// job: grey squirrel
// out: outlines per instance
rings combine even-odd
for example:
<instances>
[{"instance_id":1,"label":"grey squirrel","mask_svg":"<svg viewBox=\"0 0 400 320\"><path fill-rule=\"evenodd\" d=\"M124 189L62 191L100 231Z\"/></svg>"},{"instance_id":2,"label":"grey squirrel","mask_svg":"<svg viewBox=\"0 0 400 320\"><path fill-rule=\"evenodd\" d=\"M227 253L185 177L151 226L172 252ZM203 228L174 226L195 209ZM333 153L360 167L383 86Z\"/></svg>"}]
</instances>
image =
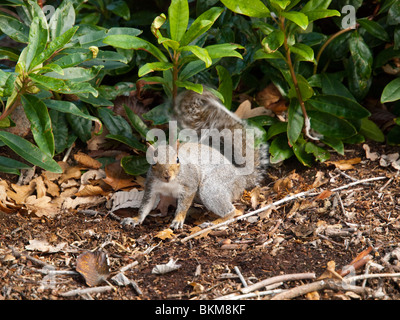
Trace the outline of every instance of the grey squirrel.
<instances>
[{"instance_id":1,"label":"grey squirrel","mask_svg":"<svg viewBox=\"0 0 400 320\"><path fill-rule=\"evenodd\" d=\"M172 228L177 229L182 228L189 208L194 200L199 201L209 210L223 219L230 217L236 212L232 202L240 197L245 189L253 187L261 182L265 169L268 164L268 145L255 146L254 140L246 134L249 127L246 123L231 112L209 91L205 90L202 94L191 91L185 91L178 96L173 106L173 113L181 129L190 129L198 134L202 134L200 142L185 142L174 145L160 144L157 148L149 147L153 154L152 159L154 164L150 166L147 174L144 194L140 208L138 217L124 219L122 223L126 226L135 226L142 223L154 206L158 196L172 197L177 199L177 206L175 216L171 224ZM210 145L209 137L212 137L212 133L224 131L234 134L232 139L225 139L218 145ZM231 152L229 157L219 151L221 147Z\"/></svg>"}]
</instances>

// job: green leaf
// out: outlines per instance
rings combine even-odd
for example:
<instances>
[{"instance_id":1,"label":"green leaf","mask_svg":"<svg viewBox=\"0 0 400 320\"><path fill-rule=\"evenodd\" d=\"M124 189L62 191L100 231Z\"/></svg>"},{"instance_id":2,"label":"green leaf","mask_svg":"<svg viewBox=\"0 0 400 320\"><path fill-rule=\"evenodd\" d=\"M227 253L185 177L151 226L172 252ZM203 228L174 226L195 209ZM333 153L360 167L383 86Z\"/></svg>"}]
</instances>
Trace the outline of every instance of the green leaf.
<instances>
[{"instance_id":1,"label":"green leaf","mask_svg":"<svg viewBox=\"0 0 400 320\"><path fill-rule=\"evenodd\" d=\"M331 147L337 152L342 155L344 155L344 145L342 141L342 140L335 138L328 137L324 137L322 140L322 142Z\"/></svg>"},{"instance_id":2,"label":"green leaf","mask_svg":"<svg viewBox=\"0 0 400 320\"><path fill-rule=\"evenodd\" d=\"M285 10L288 5L290 4L291 0L270 0L271 5L278 9L278 10L280 9Z\"/></svg>"},{"instance_id":3,"label":"green leaf","mask_svg":"<svg viewBox=\"0 0 400 320\"><path fill-rule=\"evenodd\" d=\"M92 124L91 120L85 117L77 116L73 113L66 113L65 115L68 122L71 128L76 135L82 142L86 143L92 136L91 131L92 133ZM79 109L77 106L77 108L81 113L86 115L89 116L89 112L86 107L83 103L79 103Z\"/></svg>"},{"instance_id":4,"label":"green leaf","mask_svg":"<svg viewBox=\"0 0 400 320\"><path fill-rule=\"evenodd\" d=\"M361 36L359 36L358 32L354 32L350 38L349 43L349 47L351 54L351 58L348 64L348 70L349 88L353 95L358 99L362 99L367 93L371 84L371 78L373 58L372 52L365 42Z\"/></svg>"},{"instance_id":5,"label":"green leaf","mask_svg":"<svg viewBox=\"0 0 400 320\"><path fill-rule=\"evenodd\" d=\"M69 54L65 55L58 59L51 62L58 65L62 68L74 67L84 62L93 58L93 53L89 50L84 50L87 52L82 52Z\"/></svg>"},{"instance_id":6,"label":"green leaf","mask_svg":"<svg viewBox=\"0 0 400 320\"><path fill-rule=\"evenodd\" d=\"M0 97L7 97L11 95L14 89L15 83L17 77L16 73L6 72L0 69Z\"/></svg>"},{"instance_id":7,"label":"green leaf","mask_svg":"<svg viewBox=\"0 0 400 320\"><path fill-rule=\"evenodd\" d=\"M149 42L135 36L127 35L111 35L104 38L103 42L114 47L119 48L126 49L143 50L151 54L155 57L160 61L168 62L167 57L155 46Z\"/></svg>"},{"instance_id":8,"label":"green leaf","mask_svg":"<svg viewBox=\"0 0 400 320\"><path fill-rule=\"evenodd\" d=\"M301 107L297 99L291 99L290 106L289 104L288 116L287 133L288 139L291 145L294 145L301 133L303 128L304 118L301 109Z\"/></svg>"},{"instance_id":9,"label":"green leaf","mask_svg":"<svg viewBox=\"0 0 400 320\"><path fill-rule=\"evenodd\" d=\"M219 80L219 85L218 90L222 95L224 99L224 104L229 111L231 108L232 99L233 85L231 76L228 70L222 66L218 65L216 68L218 74Z\"/></svg>"},{"instance_id":10,"label":"green leaf","mask_svg":"<svg viewBox=\"0 0 400 320\"><path fill-rule=\"evenodd\" d=\"M264 49L260 49L256 51L253 57L254 60L265 59L278 59L285 60L285 58L282 54L281 52L277 51L268 53L263 50Z\"/></svg>"},{"instance_id":11,"label":"green leaf","mask_svg":"<svg viewBox=\"0 0 400 320\"><path fill-rule=\"evenodd\" d=\"M240 45L236 44L226 43L221 44L212 45L205 47L205 48L212 60L217 59L225 57L236 57L242 59L243 59L242 55L238 52L237 53L236 49L244 49L244 47Z\"/></svg>"},{"instance_id":12,"label":"green leaf","mask_svg":"<svg viewBox=\"0 0 400 320\"><path fill-rule=\"evenodd\" d=\"M70 30L72 29L75 23L75 11L71 1L63 1L61 5L56 9L54 13L51 17L49 23L49 28L51 39L55 40L56 38L61 37Z\"/></svg>"},{"instance_id":13,"label":"green leaf","mask_svg":"<svg viewBox=\"0 0 400 320\"><path fill-rule=\"evenodd\" d=\"M290 46L290 50L294 53L300 57L299 61L306 61L315 62L314 56L314 52L312 48L304 44L300 43L297 43L292 46Z\"/></svg>"},{"instance_id":14,"label":"green leaf","mask_svg":"<svg viewBox=\"0 0 400 320\"><path fill-rule=\"evenodd\" d=\"M351 99L342 96L330 95L319 95L307 101L311 105L316 109L320 111L324 112L340 117L351 119L361 119L370 116L370 112L355 101Z\"/></svg>"},{"instance_id":15,"label":"green leaf","mask_svg":"<svg viewBox=\"0 0 400 320\"><path fill-rule=\"evenodd\" d=\"M109 134L105 136L108 139L112 139L118 141L127 145L134 149L142 151L146 151L146 146L139 142L139 141L136 137L132 135L129 137L119 134Z\"/></svg>"},{"instance_id":16,"label":"green leaf","mask_svg":"<svg viewBox=\"0 0 400 320\"><path fill-rule=\"evenodd\" d=\"M311 154L310 153L306 151L307 142L305 141L303 137L300 137L297 141L293 146L293 151L297 159L305 166L311 167L313 162L313 158ZM309 152L310 150L310 146L308 150Z\"/></svg>"},{"instance_id":17,"label":"green leaf","mask_svg":"<svg viewBox=\"0 0 400 320\"><path fill-rule=\"evenodd\" d=\"M15 174L20 175L20 173L19 169L31 169L31 167L23 163L13 159L6 157L0 156L0 171L3 172L11 174Z\"/></svg>"},{"instance_id":18,"label":"green leaf","mask_svg":"<svg viewBox=\"0 0 400 320\"><path fill-rule=\"evenodd\" d=\"M391 129L390 130L387 135L387 143L390 145L400 145L400 127L398 124Z\"/></svg>"},{"instance_id":19,"label":"green leaf","mask_svg":"<svg viewBox=\"0 0 400 320\"><path fill-rule=\"evenodd\" d=\"M58 173L62 173L61 167L47 153L42 152L39 148L28 141L18 136L8 132L0 131L0 139L10 148L16 153L24 159L29 162L48 171Z\"/></svg>"},{"instance_id":20,"label":"green leaf","mask_svg":"<svg viewBox=\"0 0 400 320\"><path fill-rule=\"evenodd\" d=\"M378 142L384 142L385 138L385 137L383 133L379 127L372 121L367 118L363 118L361 121L361 125L360 132L363 135L367 138Z\"/></svg>"},{"instance_id":21,"label":"green leaf","mask_svg":"<svg viewBox=\"0 0 400 320\"><path fill-rule=\"evenodd\" d=\"M121 159L121 166L124 168L125 172L131 175L140 175L145 173L148 171L149 165L145 156L128 156Z\"/></svg>"},{"instance_id":22,"label":"green leaf","mask_svg":"<svg viewBox=\"0 0 400 320\"><path fill-rule=\"evenodd\" d=\"M130 18L130 10L128 6L125 1L119 0L118 1L112 2L106 6L107 10L109 10L116 14L117 15L128 21Z\"/></svg>"},{"instance_id":23,"label":"green leaf","mask_svg":"<svg viewBox=\"0 0 400 320\"><path fill-rule=\"evenodd\" d=\"M395 25L400 24L400 3L399 1L395 1L388 11L387 19L387 23L390 25Z\"/></svg>"},{"instance_id":24,"label":"green leaf","mask_svg":"<svg viewBox=\"0 0 400 320\"><path fill-rule=\"evenodd\" d=\"M329 152L326 150L322 148L317 146L314 143L308 142L305 145L305 152L309 153L314 155L314 156L318 161L323 162L329 160L330 156Z\"/></svg>"},{"instance_id":25,"label":"green leaf","mask_svg":"<svg viewBox=\"0 0 400 320\"><path fill-rule=\"evenodd\" d=\"M118 115L114 115L113 111L112 111L107 108L97 108L99 117L112 135L121 135L131 139L132 135L132 130L129 124L122 116Z\"/></svg>"},{"instance_id":26,"label":"green leaf","mask_svg":"<svg viewBox=\"0 0 400 320\"><path fill-rule=\"evenodd\" d=\"M281 15L287 19L293 22L297 25L304 30L306 30L308 26L309 22L307 17L304 13L293 11L289 11L291 12L282 12Z\"/></svg>"},{"instance_id":27,"label":"green leaf","mask_svg":"<svg viewBox=\"0 0 400 320\"><path fill-rule=\"evenodd\" d=\"M173 64L168 62L154 62L152 63L148 63L144 65L140 68L138 72L138 76L141 77L151 72L156 71L164 71L173 68Z\"/></svg>"},{"instance_id":28,"label":"green leaf","mask_svg":"<svg viewBox=\"0 0 400 320\"><path fill-rule=\"evenodd\" d=\"M74 82L85 82L91 80L96 77L99 73L103 66L93 66L92 68L88 69L79 67L75 67L67 68L63 69L63 74L60 74L56 72L50 72L45 74L45 76L55 78L57 79L70 80Z\"/></svg>"},{"instance_id":29,"label":"green leaf","mask_svg":"<svg viewBox=\"0 0 400 320\"><path fill-rule=\"evenodd\" d=\"M35 17L32 22L30 29L26 57L25 63L27 72L32 69L37 65L31 63L35 60L35 58L43 52L46 46L48 38L48 32L47 25L48 24L44 25L43 20L38 17Z\"/></svg>"},{"instance_id":30,"label":"green leaf","mask_svg":"<svg viewBox=\"0 0 400 320\"><path fill-rule=\"evenodd\" d=\"M22 95L22 102L24 109L25 113L31 124L31 131L33 135L35 141L41 151L44 152L50 156L54 156L55 148L54 137L52 131L51 120L46 106L40 99L35 96L31 95Z\"/></svg>"},{"instance_id":31,"label":"green leaf","mask_svg":"<svg viewBox=\"0 0 400 320\"><path fill-rule=\"evenodd\" d=\"M52 100L47 100L43 100L47 107L58 111L61 112L70 114L74 116L83 118L96 123L98 128L97 132L99 135L102 131L103 125L102 127L102 122L97 118L81 111L74 103L66 101Z\"/></svg>"},{"instance_id":32,"label":"green leaf","mask_svg":"<svg viewBox=\"0 0 400 320\"><path fill-rule=\"evenodd\" d=\"M351 125L348 121L339 118L335 116L324 112L316 111L308 111L308 115L310 119L311 127L318 132L325 136L340 139L344 139L352 136L356 134L357 132L353 125Z\"/></svg>"},{"instance_id":33,"label":"green leaf","mask_svg":"<svg viewBox=\"0 0 400 320\"><path fill-rule=\"evenodd\" d=\"M271 164L273 164L281 162L289 158L293 155L293 151L291 147L289 146L288 141L286 135L280 135L277 137L272 141L269 149L271 156L270 160Z\"/></svg>"},{"instance_id":34,"label":"green leaf","mask_svg":"<svg viewBox=\"0 0 400 320\"><path fill-rule=\"evenodd\" d=\"M284 41L284 33L280 30L275 30L272 32L266 37L262 40L262 44L266 53L272 53L278 50L282 45Z\"/></svg>"},{"instance_id":35,"label":"green leaf","mask_svg":"<svg viewBox=\"0 0 400 320\"><path fill-rule=\"evenodd\" d=\"M267 133L266 140L268 140L277 135L287 131L287 127L288 123L279 121L271 125Z\"/></svg>"},{"instance_id":36,"label":"green leaf","mask_svg":"<svg viewBox=\"0 0 400 320\"><path fill-rule=\"evenodd\" d=\"M169 104L165 103L159 105L152 109L148 112L142 115L145 120L147 120L152 121L153 125L158 125L165 124L170 120L169 115L167 111L168 105Z\"/></svg>"},{"instance_id":37,"label":"green leaf","mask_svg":"<svg viewBox=\"0 0 400 320\"><path fill-rule=\"evenodd\" d=\"M6 47L0 47L0 60L7 59L5 60L10 60L15 62L18 61L19 55L19 51L15 49Z\"/></svg>"},{"instance_id":38,"label":"green leaf","mask_svg":"<svg viewBox=\"0 0 400 320\"><path fill-rule=\"evenodd\" d=\"M39 75L34 74L30 74L30 78L37 84L46 88L52 91L56 91L57 92L67 94L73 94L90 93L97 97L99 93L89 84L91 83L85 82L77 83L66 80L56 79L56 78Z\"/></svg>"},{"instance_id":39,"label":"green leaf","mask_svg":"<svg viewBox=\"0 0 400 320\"><path fill-rule=\"evenodd\" d=\"M387 84L383 90L381 98L381 102L384 103L395 101L400 99L400 77L393 80Z\"/></svg>"},{"instance_id":40,"label":"green leaf","mask_svg":"<svg viewBox=\"0 0 400 320\"><path fill-rule=\"evenodd\" d=\"M336 16L340 16L340 12L336 11L338 10L320 9L316 9L318 10L314 10L306 12L302 11L308 18L309 23L313 22L313 21L329 17Z\"/></svg>"},{"instance_id":41,"label":"green leaf","mask_svg":"<svg viewBox=\"0 0 400 320\"><path fill-rule=\"evenodd\" d=\"M270 12L268 8L259 0L221 0L221 1L227 8L236 13L246 15L252 17L256 17L261 18L270 17Z\"/></svg>"},{"instance_id":42,"label":"green leaf","mask_svg":"<svg viewBox=\"0 0 400 320\"><path fill-rule=\"evenodd\" d=\"M3 33L7 35L12 39L18 42L24 43L28 43L29 35L29 27L24 24L17 19L14 18L9 15L6 15L0 14L0 29Z\"/></svg>"},{"instance_id":43,"label":"green leaf","mask_svg":"<svg viewBox=\"0 0 400 320\"><path fill-rule=\"evenodd\" d=\"M305 101L312 97L314 93L314 91L305 78L300 74L299 73L296 77L297 79L298 87L300 91L303 101ZM288 97L291 98L297 97L296 89L295 88L293 84L291 82L291 87L288 94Z\"/></svg>"},{"instance_id":44,"label":"green leaf","mask_svg":"<svg viewBox=\"0 0 400 320\"><path fill-rule=\"evenodd\" d=\"M183 36L180 42L183 47L187 45L211 28L214 23L222 13L224 11L223 8L216 7L212 7L197 17Z\"/></svg>"},{"instance_id":45,"label":"green leaf","mask_svg":"<svg viewBox=\"0 0 400 320\"><path fill-rule=\"evenodd\" d=\"M191 90L196 92L200 94L203 92L203 86L200 84L196 84L189 81L183 81L177 80L176 83L177 86L180 87L186 88L187 90Z\"/></svg>"},{"instance_id":46,"label":"green leaf","mask_svg":"<svg viewBox=\"0 0 400 320\"><path fill-rule=\"evenodd\" d=\"M73 132L69 132L69 127L64 113L51 109L50 108L49 113L51 120L55 145L55 153L58 154L62 152L67 148L71 146L74 141L75 143L77 136Z\"/></svg>"},{"instance_id":47,"label":"green leaf","mask_svg":"<svg viewBox=\"0 0 400 320\"><path fill-rule=\"evenodd\" d=\"M47 49L41 52L36 56L32 62L32 65L35 66L44 62L50 58L55 52L61 49L70 41L72 37L76 32L78 28L79 27L73 27L58 37L53 40L48 46Z\"/></svg>"},{"instance_id":48,"label":"green leaf","mask_svg":"<svg viewBox=\"0 0 400 320\"><path fill-rule=\"evenodd\" d=\"M211 66L212 64L212 60L207 50L203 48L196 46L189 45L180 48L180 51L188 51L192 52L195 56L204 62L207 68Z\"/></svg>"},{"instance_id":49,"label":"green leaf","mask_svg":"<svg viewBox=\"0 0 400 320\"><path fill-rule=\"evenodd\" d=\"M142 138L146 138L147 134L149 131L148 127L146 125L140 117L132 111L129 107L124 104L124 109L127 116L131 124L135 129L142 137Z\"/></svg>"},{"instance_id":50,"label":"green leaf","mask_svg":"<svg viewBox=\"0 0 400 320\"><path fill-rule=\"evenodd\" d=\"M360 25L362 27L369 33L373 36L383 41L389 42L390 40L389 36L386 30L378 23L374 21L367 18L361 18L363 19L358 19L357 21Z\"/></svg>"},{"instance_id":51,"label":"green leaf","mask_svg":"<svg viewBox=\"0 0 400 320\"><path fill-rule=\"evenodd\" d=\"M187 29L189 20L189 8L187 0L172 0L168 10L168 16L170 31L171 39L179 42L181 40Z\"/></svg>"}]
</instances>

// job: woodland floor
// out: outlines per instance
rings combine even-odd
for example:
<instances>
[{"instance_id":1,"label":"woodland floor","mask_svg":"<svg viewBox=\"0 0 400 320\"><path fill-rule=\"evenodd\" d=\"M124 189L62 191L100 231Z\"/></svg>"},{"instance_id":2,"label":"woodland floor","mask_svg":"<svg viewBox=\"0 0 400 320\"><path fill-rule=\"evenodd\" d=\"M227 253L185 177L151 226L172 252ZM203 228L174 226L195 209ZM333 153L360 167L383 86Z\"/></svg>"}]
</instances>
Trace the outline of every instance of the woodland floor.
<instances>
[{"instance_id":1,"label":"woodland floor","mask_svg":"<svg viewBox=\"0 0 400 320\"><path fill-rule=\"evenodd\" d=\"M391 166L385 167L368 159L361 145L349 145L344 156L332 154L331 162L306 168L291 160L276 168L270 168L263 188L247 193L237 205L246 213L258 207L315 187L314 194L284 203L262 214L233 222L222 228L213 230L205 236L182 242L202 220L215 220L200 209L186 220L183 230L167 234L172 212L166 217L149 216L142 225L126 231L115 217L107 214L104 202L90 209L100 213L96 215L83 214L81 210L67 210L52 217L28 214L23 209L7 213L0 210L0 300L86 299L105 300L158 300L177 299L212 300L230 294L241 295L243 286L235 269L243 276L248 285L276 276L297 273L315 273L316 279L285 281L271 290L281 291L317 281L323 273L336 282L350 263L353 274L389 273L395 275L400 269L400 178ZM400 299L400 280L393 275L354 282L358 289L342 289L330 286L294 296L295 299L344 299ZM93 288L106 286L105 292L85 294L82 290L90 288L81 274L76 273L77 257L86 251L104 251L108 255L110 272L107 283L96 283ZM157 265L166 263L174 258L181 268L165 274L153 274L152 269ZM136 284L140 292L130 285L118 286L110 279L126 267L125 276ZM328 191L359 180L382 176L384 179L350 186L345 189L331 193ZM101 270L83 269L90 277L101 278L103 265L100 258L93 267ZM370 144L371 151L384 155L396 152L395 148ZM343 159L345 165L355 158L362 158L350 168L337 169ZM33 240L42 240L50 249L32 248ZM70 274L45 275L48 270L66 271ZM274 295L255 296L250 299L270 299ZM64 295L72 290L78 290L77 294ZM132 209L130 213L135 214L138 210ZM255 292L266 291L262 287ZM16 177L3 176L12 180Z\"/></svg>"}]
</instances>

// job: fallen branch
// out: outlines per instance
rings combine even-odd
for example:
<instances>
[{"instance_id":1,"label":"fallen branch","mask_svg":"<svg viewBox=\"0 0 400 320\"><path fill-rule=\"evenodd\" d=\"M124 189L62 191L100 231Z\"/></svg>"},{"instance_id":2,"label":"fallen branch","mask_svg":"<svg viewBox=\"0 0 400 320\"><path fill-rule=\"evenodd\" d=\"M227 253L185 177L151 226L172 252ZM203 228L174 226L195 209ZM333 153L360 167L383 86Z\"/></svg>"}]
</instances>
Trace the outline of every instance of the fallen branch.
<instances>
[{"instance_id":1,"label":"fallen branch","mask_svg":"<svg viewBox=\"0 0 400 320\"><path fill-rule=\"evenodd\" d=\"M382 273L380 274L367 274L350 277L345 278L342 280L346 283L355 282L353 281L368 279L374 278L393 277L400 277L400 273Z\"/></svg>"},{"instance_id":2,"label":"fallen branch","mask_svg":"<svg viewBox=\"0 0 400 320\"><path fill-rule=\"evenodd\" d=\"M180 241L183 243L206 232L229 224L249 217L267 210L271 208L298 198L305 196L314 196L320 193L311 193L311 191L315 189L310 189L310 190L286 197L273 203L243 215L225 221L215 225L209 227L199 231L184 238ZM329 190L333 192L348 188L358 184L362 184L366 182L380 180L388 178L386 177L374 177L355 181L346 185Z\"/></svg>"},{"instance_id":3,"label":"fallen branch","mask_svg":"<svg viewBox=\"0 0 400 320\"><path fill-rule=\"evenodd\" d=\"M241 289L241 292L245 294L259 289L266 286L270 285L274 283L288 281L307 279L315 279L316 276L315 273L298 273L294 274L290 274L277 276L266 279L254 284L247 287Z\"/></svg>"},{"instance_id":4,"label":"fallen branch","mask_svg":"<svg viewBox=\"0 0 400 320\"><path fill-rule=\"evenodd\" d=\"M351 291L361 295L365 294L372 295L373 290L369 288L365 288L358 286L349 285L341 281L329 279L326 279L299 286L288 290L278 294L271 298L271 300L287 300L295 298L299 296L302 296L308 293L324 289L339 290Z\"/></svg>"},{"instance_id":5,"label":"fallen branch","mask_svg":"<svg viewBox=\"0 0 400 320\"><path fill-rule=\"evenodd\" d=\"M113 290L114 288L113 286L109 285L105 286L104 286L89 288L79 289L71 290L67 292L63 293L58 294L63 297L71 297L76 295L93 294L101 293Z\"/></svg>"},{"instance_id":6,"label":"fallen branch","mask_svg":"<svg viewBox=\"0 0 400 320\"><path fill-rule=\"evenodd\" d=\"M208 227L182 239L181 242L185 242L189 240L213 229L218 228L222 226L227 225L233 222L238 221L267 210L275 206L277 206L281 204L301 197L309 194L313 189L310 189L310 190L303 192L290 196L284 198L266 206L258 209L254 211L248 213L225 221L215 225Z\"/></svg>"}]
</instances>

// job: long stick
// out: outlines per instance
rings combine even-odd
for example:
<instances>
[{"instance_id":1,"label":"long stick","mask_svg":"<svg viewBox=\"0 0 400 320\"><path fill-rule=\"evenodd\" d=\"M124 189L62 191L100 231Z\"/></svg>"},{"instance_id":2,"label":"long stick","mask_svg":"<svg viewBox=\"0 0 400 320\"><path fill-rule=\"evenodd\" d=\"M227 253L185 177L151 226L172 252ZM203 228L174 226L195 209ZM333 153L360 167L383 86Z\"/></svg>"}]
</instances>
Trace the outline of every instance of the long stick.
<instances>
[{"instance_id":1,"label":"long stick","mask_svg":"<svg viewBox=\"0 0 400 320\"><path fill-rule=\"evenodd\" d=\"M225 221L215 225L209 227L199 231L181 240L183 243L203 233L213 229L218 228L222 226L227 225L233 222L244 219L250 216L260 213L269 209L273 207L292 200L306 195L312 191L314 189L312 189L305 192L303 192L290 196L284 198L266 206L258 209L254 211L248 213Z\"/></svg>"},{"instance_id":2,"label":"long stick","mask_svg":"<svg viewBox=\"0 0 400 320\"><path fill-rule=\"evenodd\" d=\"M183 243L208 231L223 226L230 224L230 223L244 219L248 217L262 212L286 202L308 195L316 195L320 193L311 193L311 191L315 189L310 189L310 190L286 197L273 203L266 206L250 212L246 214L230 219L215 225L209 227L199 231L182 239L181 242ZM336 191L344 189L355 185L360 184L371 181L381 180L387 177L372 177L374 178L369 178L361 180L356 181L340 187L332 189L331 191Z\"/></svg>"}]
</instances>

